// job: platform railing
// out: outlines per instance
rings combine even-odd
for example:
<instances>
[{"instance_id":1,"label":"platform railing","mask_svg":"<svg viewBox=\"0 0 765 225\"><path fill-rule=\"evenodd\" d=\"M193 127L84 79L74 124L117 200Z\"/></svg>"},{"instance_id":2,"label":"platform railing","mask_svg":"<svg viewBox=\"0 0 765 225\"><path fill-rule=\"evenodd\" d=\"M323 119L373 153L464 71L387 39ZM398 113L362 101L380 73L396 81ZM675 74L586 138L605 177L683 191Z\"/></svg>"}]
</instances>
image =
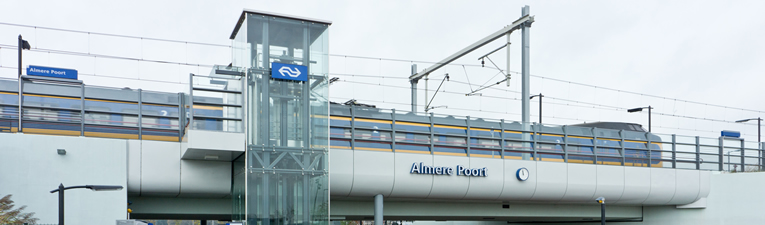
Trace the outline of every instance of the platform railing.
<instances>
[{"instance_id":1,"label":"platform railing","mask_svg":"<svg viewBox=\"0 0 765 225\"><path fill-rule=\"evenodd\" d=\"M23 79L22 93L4 84L19 82L15 80L0 80L0 132L16 132L76 136L107 137L133 139L143 139L173 141L180 141L183 134L184 121L181 117L186 114L182 102L185 97L183 93L168 93L145 91L138 89L86 86L80 82L76 83L68 83L54 82L39 78L32 78L28 76ZM20 98L22 102L21 106L17 103ZM21 119L19 119L19 109L21 109Z\"/></svg>"},{"instance_id":2,"label":"platform railing","mask_svg":"<svg viewBox=\"0 0 765 225\"><path fill-rule=\"evenodd\" d=\"M763 170L763 150L757 142L747 142L743 139L726 137L708 138L696 136L688 136L574 126L556 126L532 123L526 126L518 122L437 115L432 113L428 114L401 113L396 111L358 106L332 105L330 130L331 148L338 149L368 150L426 154L565 162L572 163L605 164L615 165L741 172Z\"/></svg>"}]
</instances>

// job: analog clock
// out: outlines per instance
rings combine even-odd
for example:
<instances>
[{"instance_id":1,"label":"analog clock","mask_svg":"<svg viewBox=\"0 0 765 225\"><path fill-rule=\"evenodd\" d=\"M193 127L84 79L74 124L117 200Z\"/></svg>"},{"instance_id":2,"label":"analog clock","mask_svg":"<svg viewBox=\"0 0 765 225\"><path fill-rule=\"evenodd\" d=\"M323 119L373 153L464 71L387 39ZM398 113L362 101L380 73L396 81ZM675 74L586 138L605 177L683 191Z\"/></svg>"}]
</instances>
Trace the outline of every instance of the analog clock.
<instances>
[{"instance_id":1,"label":"analog clock","mask_svg":"<svg viewBox=\"0 0 765 225\"><path fill-rule=\"evenodd\" d=\"M524 167L517 170L516 176L518 180L522 181L526 181L529 177L530 174L528 169Z\"/></svg>"}]
</instances>

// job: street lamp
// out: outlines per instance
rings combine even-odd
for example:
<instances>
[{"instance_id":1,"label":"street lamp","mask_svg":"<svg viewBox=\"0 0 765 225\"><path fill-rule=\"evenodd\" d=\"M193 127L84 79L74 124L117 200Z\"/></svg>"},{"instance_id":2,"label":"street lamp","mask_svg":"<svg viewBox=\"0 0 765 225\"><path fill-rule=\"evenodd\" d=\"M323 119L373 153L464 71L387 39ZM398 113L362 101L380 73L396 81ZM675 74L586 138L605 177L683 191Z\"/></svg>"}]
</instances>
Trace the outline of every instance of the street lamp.
<instances>
[{"instance_id":1,"label":"street lamp","mask_svg":"<svg viewBox=\"0 0 765 225\"><path fill-rule=\"evenodd\" d=\"M601 224L604 225L605 225L605 198L603 197L598 197L596 200L597 202L601 204Z\"/></svg>"},{"instance_id":2,"label":"street lamp","mask_svg":"<svg viewBox=\"0 0 765 225\"><path fill-rule=\"evenodd\" d=\"M535 97L539 97L539 123L542 124L542 97L544 97L541 93L537 95L530 96L530 99L533 99Z\"/></svg>"},{"instance_id":3,"label":"street lamp","mask_svg":"<svg viewBox=\"0 0 765 225\"><path fill-rule=\"evenodd\" d=\"M650 134L651 130L651 109L653 109L650 105L647 107L642 107L638 108L628 109L627 112L631 113L635 112L639 112L643 110L644 109L648 109L648 129L649 127L648 131Z\"/></svg>"},{"instance_id":4,"label":"street lamp","mask_svg":"<svg viewBox=\"0 0 765 225\"><path fill-rule=\"evenodd\" d=\"M31 46L28 41L22 39L21 34L18 37L18 92L19 90L18 99L18 110L19 114L18 119L18 125L17 132L22 132L22 111L23 113L22 106L22 99L23 93L21 76L22 76L22 49L30 50Z\"/></svg>"},{"instance_id":5,"label":"street lamp","mask_svg":"<svg viewBox=\"0 0 765 225\"><path fill-rule=\"evenodd\" d=\"M89 189L95 191L114 191L123 189L123 186L109 185L89 185L75 186L65 187L61 183L58 188L50 191L50 193L54 193L58 192L59 198L59 221L58 225L64 225L64 191L68 189L73 189L82 188Z\"/></svg>"},{"instance_id":6,"label":"street lamp","mask_svg":"<svg viewBox=\"0 0 765 225\"><path fill-rule=\"evenodd\" d=\"M762 120L759 116L758 118L754 118L746 119L735 121L736 123L740 123L747 122L751 120L757 120L758 134L758 155L760 155L760 159L762 160L761 153L762 155L761 149L762 151L761 136L761 122ZM764 162L760 162L760 165L764 164L762 163Z\"/></svg>"},{"instance_id":7,"label":"street lamp","mask_svg":"<svg viewBox=\"0 0 765 225\"><path fill-rule=\"evenodd\" d=\"M747 122L751 120L757 120L758 124L757 123L758 129L758 147L761 142L761 130L760 128L762 119L759 116L758 118L754 118L746 119L735 121L736 123L740 123Z\"/></svg>"}]
</instances>

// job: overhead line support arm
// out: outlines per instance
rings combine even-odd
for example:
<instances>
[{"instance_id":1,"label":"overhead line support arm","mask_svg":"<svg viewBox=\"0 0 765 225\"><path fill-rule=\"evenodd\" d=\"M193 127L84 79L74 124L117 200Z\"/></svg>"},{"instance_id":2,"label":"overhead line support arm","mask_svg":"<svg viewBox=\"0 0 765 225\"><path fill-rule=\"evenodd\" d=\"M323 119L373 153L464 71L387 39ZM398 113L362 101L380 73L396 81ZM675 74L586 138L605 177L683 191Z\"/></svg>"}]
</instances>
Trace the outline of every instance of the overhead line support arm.
<instances>
[{"instance_id":1,"label":"overhead line support arm","mask_svg":"<svg viewBox=\"0 0 765 225\"><path fill-rule=\"evenodd\" d=\"M414 74L409 77L410 80L417 80L440 68L485 45L511 32L524 26L531 26L529 25L535 21L533 16L526 15L513 22L512 25L506 27L468 46L446 58L433 65L426 69L418 73Z\"/></svg>"}]
</instances>

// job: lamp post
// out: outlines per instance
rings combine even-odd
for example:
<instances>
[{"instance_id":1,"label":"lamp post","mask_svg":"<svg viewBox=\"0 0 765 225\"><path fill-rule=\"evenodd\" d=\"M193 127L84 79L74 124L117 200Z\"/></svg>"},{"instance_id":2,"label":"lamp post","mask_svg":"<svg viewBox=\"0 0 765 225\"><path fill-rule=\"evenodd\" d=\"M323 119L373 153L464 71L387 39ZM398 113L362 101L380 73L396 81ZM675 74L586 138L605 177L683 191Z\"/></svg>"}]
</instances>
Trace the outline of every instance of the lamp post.
<instances>
[{"instance_id":1,"label":"lamp post","mask_svg":"<svg viewBox=\"0 0 765 225\"><path fill-rule=\"evenodd\" d=\"M601 224L604 225L605 225L605 198L603 197L599 197L595 200L601 205Z\"/></svg>"},{"instance_id":2,"label":"lamp post","mask_svg":"<svg viewBox=\"0 0 765 225\"><path fill-rule=\"evenodd\" d=\"M51 190L50 193L54 193L58 192L59 198L59 221L58 225L64 225L64 191L68 189L73 189L82 188L89 189L95 191L114 191L123 189L123 186L107 185L88 185L76 186L64 187L63 184L60 184L57 189Z\"/></svg>"},{"instance_id":3,"label":"lamp post","mask_svg":"<svg viewBox=\"0 0 765 225\"><path fill-rule=\"evenodd\" d=\"M755 118L745 119L736 121L734 122L739 123L747 122L751 120L757 120L758 134L758 154L760 158L761 161L760 164L761 167L764 162L762 162L762 152L761 133L761 123L762 119L759 117Z\"/></svg>"},{"instance_id":4,"label":"lamp post","mask_svg":"<svg viewBox=\"0 0 765 225\"><path fill-rule=\"evenodd\" d=\"M541 94L543 93L541 93L537 95L530 96L530 99L533 99L535 97L539 97L539 124L542 124L542 97L545 97Z\"/></svg>"},{"instance_id":5,"label":"lamp post","mask_svg":"<svg viewBox=\"0 0 765 225\"><path fill-rule=\"evenodd\" d=\"M642 107L638 108L628 109L627 112L631 113L635 112L639 112L643 110L644 109L648 109L648 131L650 134L651 130L651 109L653 109L650 105L647 107Z\"/></svg>"},{"instance_id":6,"label":"lamp post","mask_svg":"<svg viewBox=\"0 0 765 225\"><path fill-rule=\"evenodd\" d=\"M21 79L23 67L22 66L22 49L30 50L31 46L28 41L22 39L21 34L18 37L18 92L19 90L18 99L18 125L17 132L22 132L22 111L23 113L22 106L22 98L23 94L22 85L22 79Z\"/></svg>"}]
</instances>

